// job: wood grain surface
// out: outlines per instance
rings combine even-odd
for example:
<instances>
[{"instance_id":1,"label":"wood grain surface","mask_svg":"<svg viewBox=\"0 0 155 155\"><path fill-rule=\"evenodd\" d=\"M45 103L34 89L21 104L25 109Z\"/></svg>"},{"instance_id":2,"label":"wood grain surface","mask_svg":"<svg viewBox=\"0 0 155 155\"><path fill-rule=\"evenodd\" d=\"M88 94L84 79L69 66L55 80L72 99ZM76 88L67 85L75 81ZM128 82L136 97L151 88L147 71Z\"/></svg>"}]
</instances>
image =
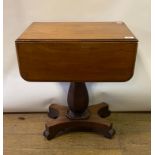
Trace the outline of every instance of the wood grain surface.
<instances>
[{"instance_id":1,"label":"wood grain surface","mask_svg":"<svg viewBox=\"0 0 155 155\"><path fill-rule=\"evenodd\" d=\"M25 80L32 81L125 81L131 78L133 74L135 61L137 45L131 42L123 43L125 42L63 42L43 42L32 43L34 42L25 43L21 42L17 44L17 49L19 64L21 75Z\"/></svg>"},{"instance_id":2,"label":"wood grain surface","mask_svg":"<svg viewBox=\"0 0 155 155\"><path fill-rule=\"evenodd\" d=\"M48 141L42 136L42 132L44 128L44 124L47 119L47 114L43 114L39 113L40 114L4 114L4 155L150 155L151 151L151 134L150 129L151 131L150 123L151 125L150 117L150 113L114 113L106 119L113 122L116 129L117 133L112 140L104 138L102 135L94 133L84 132L78 132L65 134L58 137L50 141Z\"/></svg>"},{"instance_id":3,"label":"wood grain surface","mask_svg":"<svg viewBox=\"0 0 155 155\"><path fill-rule=\"evenodd\" d=\"M19 40L45 40L56 40L54 39L61 40L67 40L65 39L75 40L88 39L94 40L98 39L105 40L114 40L112 39L122 40L135 41L136 39L134 35L132 33L123 22L35 22L30 25L18 39Z\"/></svg>"},{"instance_id":4,"label":"wood grain surface","mask_svg":"<svg viewBox=\"0 0 155 155\"><path fill-rule=\"evenodd\" d=\"M124 23L110 22L104 22L100 23L33 23L16 41L16 46L19 65L21 75L25 80L32 81L72 81L76 82L89 81L108 81L112 82L121 81L125 81L129 80L132 76L134 72L134 66L136 57L137 45L137 40L132 34L129 30Z\"/></svg>"}]
</instances>

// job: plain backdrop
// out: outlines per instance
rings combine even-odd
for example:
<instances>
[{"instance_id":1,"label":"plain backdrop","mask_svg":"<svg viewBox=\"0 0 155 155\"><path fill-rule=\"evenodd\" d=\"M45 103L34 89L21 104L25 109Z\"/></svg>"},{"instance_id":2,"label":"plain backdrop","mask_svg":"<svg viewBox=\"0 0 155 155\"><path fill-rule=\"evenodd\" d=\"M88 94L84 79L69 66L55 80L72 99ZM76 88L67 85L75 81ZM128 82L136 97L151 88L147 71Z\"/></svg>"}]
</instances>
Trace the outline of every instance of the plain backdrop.
<instances>
[{"instance_id":1,"label":"plain backdrop","mask_svg":"<svg viewBox=\"0 0 155 155\"><path fill-rule=\"evenodd\" d=\"M32 22L37 21L83 21L88 22L99 21L124 21L139 40L138 51L135 68L135 73L132 79L127 82L116 82L110 83L106 82L100 83L87 83L90 100L90 104L96 104L104 101L109 103L111 111L150 111L150 0L78 0L4 0L4 112L21 112L42 111L46 111L50 103L68 104L66 100L69 83L48 82L44 83L34 82L29 82L25 81L20 77L18 68L14 41Z\"/></svg>"}]
</instances>

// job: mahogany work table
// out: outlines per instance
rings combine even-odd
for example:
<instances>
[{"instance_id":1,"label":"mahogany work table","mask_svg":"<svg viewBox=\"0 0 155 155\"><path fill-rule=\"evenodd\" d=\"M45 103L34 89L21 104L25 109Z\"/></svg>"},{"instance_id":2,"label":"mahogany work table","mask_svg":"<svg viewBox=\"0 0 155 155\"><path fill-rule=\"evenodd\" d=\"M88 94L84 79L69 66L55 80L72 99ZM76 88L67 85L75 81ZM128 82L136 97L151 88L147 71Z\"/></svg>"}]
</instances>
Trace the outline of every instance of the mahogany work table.
<instances>
[{"instance_id":1,"label":"mahogany work table","mask_svg":"<svg viewBox=\"0 0 155 155\"><path fill-rule=\"evenodd\" d=\"M133 75L137 49L137 45L138 41L135 37L123 22L33 22L26 30L16 41L16 47L20 73L25 80L35 82L39 81L42 82L52 81L63 82L71 82L68 94L68 107L58 104L50 104L48 115L50 119L47 122L45 126L44 136L49 140L61 133L72 131L94 131L102 134L108 138L112 138L115 133L111 123L105 120L105 117L110 115L108 104L104 103L95 104L91 106L88 106L89 100L87 89L84 82L123 82L129 80Z\"/></svg>"}]
</instances>

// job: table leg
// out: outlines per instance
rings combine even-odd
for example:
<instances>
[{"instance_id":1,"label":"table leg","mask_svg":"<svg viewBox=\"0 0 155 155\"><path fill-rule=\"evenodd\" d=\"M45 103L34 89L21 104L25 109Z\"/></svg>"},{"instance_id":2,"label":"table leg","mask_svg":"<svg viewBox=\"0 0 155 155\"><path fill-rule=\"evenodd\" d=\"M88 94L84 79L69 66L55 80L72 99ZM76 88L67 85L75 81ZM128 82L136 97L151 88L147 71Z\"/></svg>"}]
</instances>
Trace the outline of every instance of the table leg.
<instances>
[{"instance_id":1,"label":"table leg","mask_svg":"<svg viewBox=\"0 0 155 155\"><path fill-rule=\"evenodd\" d=\"M110 115L110 112L107 104L106 103L102 103L95 105L89 106L88 108L88 102L89 102L87 89L84 82L79 82L77 83L71 83L68 94L68 107L62 105L56 104L51 104L49 108L49 112L48 115L51 119L46 123L45 127L44 136L49 140L60 134L72 131L94 131L100 133L102 133L105 137L110 138L112 138L116 131L112 128L112 124L106 121L104 118Z\"/></svg>"}]
</instances>

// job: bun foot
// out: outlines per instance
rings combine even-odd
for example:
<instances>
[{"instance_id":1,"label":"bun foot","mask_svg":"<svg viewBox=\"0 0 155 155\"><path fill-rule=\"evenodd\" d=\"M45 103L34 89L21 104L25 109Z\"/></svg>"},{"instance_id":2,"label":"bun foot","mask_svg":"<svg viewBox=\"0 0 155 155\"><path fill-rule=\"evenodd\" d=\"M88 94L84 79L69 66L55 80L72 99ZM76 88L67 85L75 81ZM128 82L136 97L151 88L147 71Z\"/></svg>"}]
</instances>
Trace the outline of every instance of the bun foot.
<instances>
[{"instance_id":1,"label":"bun foot","mask_svg":"<svg viewBox=\"0 0 155 155\"><path fill-rule=\"evenodd\" d=\"M53 136L49 133L50 132L46 130L43 132L43 136L48 140L50 140L55 137Z\"/></svg>"},{"instance_id":2,"label":"bun foot","mask_svg":"<svg viewBox=\"0 0 155 155\"><path fill-rule=\"evenodd\" d=\"M112 138L115 134L116 133L114 129L112 127L111 129L104 133L104 137L109 138L107 139L112 139Z\"/></svg>"}]
</instances>

